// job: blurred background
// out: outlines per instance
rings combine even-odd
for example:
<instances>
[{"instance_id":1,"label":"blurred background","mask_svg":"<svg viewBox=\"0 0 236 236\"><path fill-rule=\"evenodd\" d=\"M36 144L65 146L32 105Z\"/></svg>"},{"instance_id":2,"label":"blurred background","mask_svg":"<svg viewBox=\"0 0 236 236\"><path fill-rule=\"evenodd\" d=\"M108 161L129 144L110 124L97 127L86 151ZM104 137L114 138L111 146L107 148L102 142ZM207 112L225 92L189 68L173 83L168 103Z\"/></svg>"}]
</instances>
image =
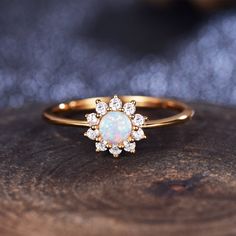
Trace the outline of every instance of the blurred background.
<instances>
[{"instance_id":1,"label":"blurred background","mask_svg":"<svg viewBox=\"0 0 236 236\"><path fill-rule=\"evenodd\" d=\"M164 0L121 0L117 1L111 0L65 0L20 0L0 0L0 109L9 108L16 108L35 103L48 103L75 98L119 94L131 94L174 97L191 101L197 101L228 105L236 105L236 16L235 1L225 0L188 0L184 1Z\"/></svg>"}]
</instances>

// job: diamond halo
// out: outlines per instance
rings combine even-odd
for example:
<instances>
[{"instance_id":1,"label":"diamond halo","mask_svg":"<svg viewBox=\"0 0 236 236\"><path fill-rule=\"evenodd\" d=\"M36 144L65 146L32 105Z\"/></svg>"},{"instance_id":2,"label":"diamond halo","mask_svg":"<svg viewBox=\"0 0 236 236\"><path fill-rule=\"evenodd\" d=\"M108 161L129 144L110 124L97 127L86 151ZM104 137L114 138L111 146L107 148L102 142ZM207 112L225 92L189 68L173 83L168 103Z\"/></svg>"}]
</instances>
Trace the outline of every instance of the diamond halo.
<instances>
[{"instance_id":1,"label":"diamond halo","mask_svg":"<svg viewBox=\"0 0 236 236\"><path fill-rule=\"evenodd\" d=\"M96 107L95 109L96 113L91 113L86 115L87 121L90 127L84 135L90 139L96 141L95 146L97 152L108 151L115 157L119 156L123 150L131 153L135 153L136 144L135 142L146 138L142 126L147 118L139 114L135 114L136 108L136 101L131 101L123 104L121 99L116 95L107 103L96 99Z\"/></svg>"}]
</instances>

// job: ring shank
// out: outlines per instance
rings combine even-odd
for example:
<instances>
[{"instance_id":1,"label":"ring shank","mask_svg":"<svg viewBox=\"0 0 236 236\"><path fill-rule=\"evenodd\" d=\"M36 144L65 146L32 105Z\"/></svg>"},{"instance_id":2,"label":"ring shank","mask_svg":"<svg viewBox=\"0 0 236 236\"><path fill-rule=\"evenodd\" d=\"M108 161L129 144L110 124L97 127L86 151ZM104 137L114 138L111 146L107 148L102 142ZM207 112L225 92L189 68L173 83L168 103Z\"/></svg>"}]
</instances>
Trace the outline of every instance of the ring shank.
<instances>
[{"instance_id":1,"label":"ring shank","mask_svg":"<svg viewBox=\"0 0 236 236\"><path fill-rule=\"evenodd\" d=\"M147 120L142 127L144 128L148 128L164 126L181 123L189 119L194 115L194 111L189 106L184 103L171 99L159 98L143 96L118 96L124 103L129 102L133 100L136 101L136 106L143 108L158 108L169 109L179 111L179 113L175 115L168 117L160 119L152 120ZM96 100L100 99L102 101L108 103L111 98L109 97L97 97L95 98L90 98L72 101L65 103L61 103L55 106L49 108L44 111L43 116L52 123L66 125L89 127L89 125L86 120L80 120L61 117L59 114L62 114L66 112L88 110L95 109Z\"/></svg>"}]
</instances>

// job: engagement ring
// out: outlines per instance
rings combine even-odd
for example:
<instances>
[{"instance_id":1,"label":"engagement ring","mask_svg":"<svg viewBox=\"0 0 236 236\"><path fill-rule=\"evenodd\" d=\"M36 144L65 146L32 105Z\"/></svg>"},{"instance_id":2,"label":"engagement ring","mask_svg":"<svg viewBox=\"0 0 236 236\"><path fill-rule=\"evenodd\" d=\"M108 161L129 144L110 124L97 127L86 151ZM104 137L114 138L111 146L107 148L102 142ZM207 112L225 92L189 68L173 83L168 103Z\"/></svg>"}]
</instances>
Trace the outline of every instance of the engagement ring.
<instances>
[{"instance_id":1,"label":"engagement ring","mask_svg":"<svg viewBox=\"0 0 236 236\"><path fill-rule=\"evenodd\" d=\"M146 138L146 136L143 129L148 128L152 128L180 123L189 119L194 115L194 111L186 104L172 99L164 99L152 97L140 96L123 96L119 97L115 95L113 98L105 97L83 99L66 103L61 103L55 106L48 108L43 114L45 118L51 122L56 124L89 127L87 131L83 134L88 138L95 141L95 147L97 152L109 151L114 157L118 157L123 150L131 153L135 153L136 146L136 142ZM136 108L140 108L159 108L175 110L179 112L175 115L160 119L150 120L145 116L136 112ZM91 110L95 108L95 111L85 115L86 119L84 120L80 120L63 117L63 114L74 111L80 111Z\"/></svg>"}]
</instances>

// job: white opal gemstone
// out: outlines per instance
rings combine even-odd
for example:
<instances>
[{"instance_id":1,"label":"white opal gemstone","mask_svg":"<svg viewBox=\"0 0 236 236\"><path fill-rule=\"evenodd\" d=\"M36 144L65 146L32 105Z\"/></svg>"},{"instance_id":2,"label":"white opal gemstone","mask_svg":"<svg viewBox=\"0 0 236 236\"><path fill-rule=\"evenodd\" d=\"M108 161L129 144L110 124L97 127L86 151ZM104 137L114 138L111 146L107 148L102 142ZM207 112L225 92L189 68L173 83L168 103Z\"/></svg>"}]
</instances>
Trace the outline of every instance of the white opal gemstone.
<instances>
[{"instance_id":1,"label":"white opal gemstone","mask_svg":"<svg viewBox=\"0 0 236 236\"><path fill-rule=\"evenodd\" d=\"M132 130L132 126L131 122L129 118L125 113L117 111L111 111L106 114L101 120L99 126L100 135L102 136L102 139L113 145L119 144L125 142L131 134Z\"/></svg>"}]
</instances>

